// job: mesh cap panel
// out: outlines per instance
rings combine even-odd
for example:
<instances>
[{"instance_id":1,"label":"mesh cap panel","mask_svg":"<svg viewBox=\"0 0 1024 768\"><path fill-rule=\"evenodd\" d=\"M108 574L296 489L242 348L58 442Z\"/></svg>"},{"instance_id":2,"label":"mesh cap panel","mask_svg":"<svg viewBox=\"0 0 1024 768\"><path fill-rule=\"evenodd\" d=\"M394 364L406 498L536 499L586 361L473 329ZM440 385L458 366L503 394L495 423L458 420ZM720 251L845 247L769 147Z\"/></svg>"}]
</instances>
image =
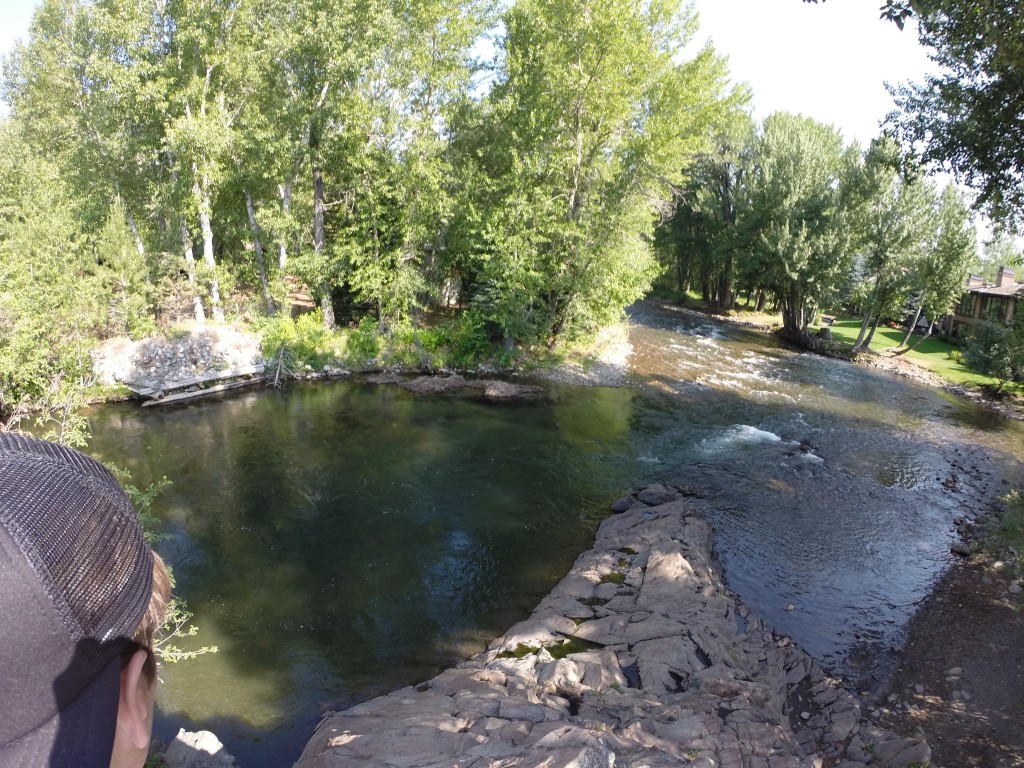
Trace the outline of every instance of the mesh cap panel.
<instances>
[{"instance_id":1,"label":"mesh cap panel","mask_svg":"<svg viewBox=\"0 0 1024 768\"><path fill-rule=\"evenodd\" d=\"M152 556L137 524L133 508L114 477L102 465L78 452L17 435L0 434L0 523L5 524L45 588L74 641L91 638L103 643L118 637L131 638L147 608L152 590Z\"/></svg>"}]
</instances>

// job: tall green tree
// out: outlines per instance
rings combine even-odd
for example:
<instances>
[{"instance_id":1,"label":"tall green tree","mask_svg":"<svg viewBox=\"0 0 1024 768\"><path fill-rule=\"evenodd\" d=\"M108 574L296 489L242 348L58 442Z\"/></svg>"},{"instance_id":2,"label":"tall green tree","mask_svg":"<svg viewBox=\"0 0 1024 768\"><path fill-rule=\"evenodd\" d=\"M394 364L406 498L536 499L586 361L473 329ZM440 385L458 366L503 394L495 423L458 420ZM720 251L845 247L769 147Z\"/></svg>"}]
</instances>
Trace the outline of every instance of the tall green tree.
<instances>
[{"instance_id":1,"label":"tall green tree","mask_svg":"<svg viewBox=\"0 0 1024 768\"><path fill-rule=\"evenodd\" d=\"M910 290L913 270L929 247L934 230L933 211L934 195L922 176L905 176L902 166L899 145L890 137L884 136L871 142L859 172L852 181L849 219L854 238L853 245L862 254L867 284L859 297L863 315L861 328L853 348L855 352L867 348L881 319L895 312L901 314Z\"/></svg>"},{"instance_id":2,"label":"tall green tree","mask_svg":"<svg viewBox=\"0 0 1024 768\"><path fill-rule=\"evenodd\" d=\"M680 190L673 215L659 228L658 240L663 247L670 247L682 289L684 283L694 279L700 286L703 300L713 302L722 308L732 308L736 294L736 266L744 245L736 235L737 216L745 193L746 176L749 171L755 134L754 122L746 112L738 109L715 127L710 149L698 155L687 170L688 177Z\"/></svg>"},{"instance_id":3,"label":"tall green tree","mask_svg":"<svg viewBox=\"0 0 1024 768\"><path fill-rule=\"evenodd\" d=\"M812 346L807 327L818 308L833 302L850 267L849 229L844 218L843 194L845 165L842 138L837 130L796 114L777 113L767 117L754 150L752 169L748 177L748 194L740 215L741 236L751 249L741 266L741 280L746 286L763 290L783 314L783 334L795 343Z\"/></svg>"},{"instance_id":4,"label":"tall green tree","mask_svg":"<svg viewBox=\"0 0 1024 768\"><path fill-rule=\"evenodd\" d=\"M53 419L55 437L78 435L77 409L83 402L77 393L92 371L89 352L95 337L95 284L89 280L87 247L74 214L79 207L74 190L63 177L59 164L34 150L18 123L0 120L0 328L0 428L40 410Z\"/></svg>"},{"instance_id":5,"label":"tall green tree","mask_svg":"<svg viewBox=\"0 0 1024 768\"><path fill-rule=\"evenodd\" d=\"M939 74L927 77L923 83L902 86L894 90L898 110L889 118L904 144L912 147L923 161L951 171L958 181L979 193L975 205L984 210L995 220L1017 228L1024 222L1024 69L1024 21L1015 3L999 3L992 0L916 0L912 3L891 3L894 19L916 15L921 43L931 49L931 58L942 68Z\"/></svg>"},{"instance_id":6,"label":"tall green tree","mask_svg":"<svg viewBox=\"0 0 1024 768\"><path fill-rule=\"evenodd\" d=\"M708 48L687 62L678 62L677 54L695 30L695 20L680 1L649 2L600 0L539 2L525 0L510 7L504 15L506 34L500 48L501 71L491 94L462 128L476 135L459 137L463 150L459 160L475 166L465 176L473 185L465 206L471 213L464 222L471 232L473 300L502 331L509 345L516 339L554 338L610 321L647 289L658 268L650 244L656 210L664 203L692 153L706 147L710 126L725 109L726 74L724 61Z\"/></svg>"},{"instance_id":7,"label":"tall green tree","mask_svg":"<svg viewBox=\"0 0 1024 768\"><path fill-rule=\"evenodd\" d=\"M937 216L937 231L916 269L916 298L914 313L900 345L906 351L916 348L923 340L931 336L937 320L951 314L961 297L977 251L976 229L970 219L969 209L961 194L954 185L950 184L943 189ZM905 348L923 311L929 320L927 331L910 348Z\"/></svg>"}]
</instances>

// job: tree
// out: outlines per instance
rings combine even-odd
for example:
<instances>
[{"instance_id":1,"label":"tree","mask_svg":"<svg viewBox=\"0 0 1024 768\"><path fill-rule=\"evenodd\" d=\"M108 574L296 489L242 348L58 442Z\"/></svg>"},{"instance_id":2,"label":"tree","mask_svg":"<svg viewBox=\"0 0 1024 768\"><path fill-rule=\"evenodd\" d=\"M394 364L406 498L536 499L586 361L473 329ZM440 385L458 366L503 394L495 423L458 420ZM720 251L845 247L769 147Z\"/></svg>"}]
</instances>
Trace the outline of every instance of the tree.
<instances>
[{"instance_id":1,"label":"tree","mask_svg":"<svg viewBox=\"0 0 1024 768\"><path fill-rule=\"evenodd\" d=\"M1024 382L1024 312L1016 314L1013 322L1009 328L985 321L978 322L974 333L967 341L964 348L964 360L966 366L998 380L994 390L999 393L1009 382Z\"/></svg>"},{"instance_id":2,"label":"tree","mask_svg":"<svg viewBox=\"0 0 1024 768\"><path fill-rule=\"evenodd\" d=\"M74 192L52 160L35 152L17 123L7 120L0 122L0 328L0 428L14 424L32 412L49 428L47 435L80 444L84 434L79 409L84 403L78 389L91 372L89 351L93 341L96 296L89 291L96 286L87 279L87 254L73 212L79 209Z\"/></svg>"},{"instance_id":3,"label":"tree","mask_svg":"<svg viewBox=\"0 0 1024 768\"><path fill-rule=\"evenodd\" d=\"M688 176L679 193L673 215L658 229L658 240L662 250L669 249L676 264L680 287L693 279L700 284L703 299L726 309L732 308L735 302L735 288L737 253L744 247L735 236L738 211L745 192L744 186L749 168L755 133L753 121L747 113L737 109L735 113L727 116L715 129L711 149L698 155L687 170Z\"/></svg>"},{"instance_id":4,"label":"tree","mask_svg":"<svg viewBox=\"0 0 1024 768\"><path fill-rule=\"evenodd\" d=\"M957 180L979 193L974 206L985 211L996 221L1015 228L1024 224L1024 68L1024 22L1015 3L998 3L991 0L924 0L912 4L898 3L902 13L918 17L920 42L933 50L931 57L942 69L940 74L927 77L924 83L901 86L893 91L898 109L887 119L905 145L912 147L922 161L951 171Z\"/></svg>"},{"instance_id":5,"label":"tree","mask_svg":"<svg viewBox=\"0 0 1024 768\"><path fill-rule=\"evenodd\" d=\"M917 298L914 313L899 347L905 347L924 310L929 318L928 330L911 347L901 350L900 354L915 348L925 339L931 336L937 319L950 315L962 295L972 262L977 255L976 231L970 220L967 205L954 185L950 184L943 191L938 212L938 230L933 241L915 269Z\"/></svg>"},{"instance_id":6,"label":"tree","mask_svg":"<svg viewBox=\"0 0 1024 768\"><path fill-rule=\"evenodd\" d=\"M863 321L853 352L868 348L875 329L883 317L902 312L910 287L912 269L929 244L929 239L934 231L932 212L933 194L921 176L907 178L902 171L899 147L892 138L884 136L873 141L851 186L851 225L854 236L854 246L864 257L865 275L870 282L859 303L863 308Z\"/></svg>"},{"instance_id":7,"label":"tree","mask_svg":"<svg viewBox=\"0 0 1024 768\"><path fill-rule=\"evenodd\" d=\"M472 299L501 330L509 347L518 339L553 338L586 330L618 318L624 307L642 295L659 269L650 246L656 211L667 199L691 153L706 146L709 126L725 108L725 62L707 48L690 61L678 63L677 54L694 30L694 19L677 0L658 2L591 0L584 2L523 0L507 9L498 83L480 106L465 108L455 139L471 186L455 239L471 251L464 275L472 284Z\"/></svg>"},{"instance_id":8,"label":"tree","mask_svg":"<svg viewBox=\"0 0 1024 768\"><path fill-rule=\"evenodd\" d=\"M842 138L837 130L801 116L779 113L767 117L754 150L753 166L748 178L748 196L740 215L740 235L751 249L740 268L741 283L764 291L783 313L783 335L800 345L813 346L806 329L818 307L828 304L837 294L840 284L849 271L848 230L843 219L842 197L844 160Z\"/></svg>"}]
</instances>

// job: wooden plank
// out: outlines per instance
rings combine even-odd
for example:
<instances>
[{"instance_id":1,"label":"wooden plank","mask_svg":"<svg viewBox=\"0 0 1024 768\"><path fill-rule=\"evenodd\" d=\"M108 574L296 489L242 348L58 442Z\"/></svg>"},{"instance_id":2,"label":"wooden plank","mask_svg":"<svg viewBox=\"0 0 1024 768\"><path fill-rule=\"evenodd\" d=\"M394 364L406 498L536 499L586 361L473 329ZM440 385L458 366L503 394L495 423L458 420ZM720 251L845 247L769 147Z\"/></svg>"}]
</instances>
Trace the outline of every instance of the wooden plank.
<instances>
[{"instance_id":1,"label":"wooden plank","mask_svg":"<svg viewBox=\"0 0 1024 768\"><path fill-rule=\"evenodd\" d=\"M146 407L174 402L179 402L233 389L249 386L260 383L261 379L247 379L245 380L232 382L208 388L173 394L158 398L147 400L142 405Z\"/></svg>"},{"instance_id":2,"label":"wooden plank","mask_svg":"<svg viewBox=\"0 0 1024 768\"><path fill-rule=\"evenodd\" d=\"M133 391L144 397L151 397L160 392L172 391L208 382L256 374L262 374L266 368L262 363L257 365L220 371L211 375L167 382L160 388L142 388L138 389L129 387Z\"/></svg>"}]
</instances>

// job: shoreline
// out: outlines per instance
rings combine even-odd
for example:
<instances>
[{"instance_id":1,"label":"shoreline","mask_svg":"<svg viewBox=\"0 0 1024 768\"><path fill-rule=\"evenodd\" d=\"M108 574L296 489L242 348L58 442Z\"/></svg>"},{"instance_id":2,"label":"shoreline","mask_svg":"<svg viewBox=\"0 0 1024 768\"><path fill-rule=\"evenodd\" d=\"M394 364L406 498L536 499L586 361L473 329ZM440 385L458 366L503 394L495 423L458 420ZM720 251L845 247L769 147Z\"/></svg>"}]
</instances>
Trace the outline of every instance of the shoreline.
<instances>
[{"instance_id":1,"label":"shoreline","mask_svg":"<svg viewBox=\"0 0 1024 768\"><path fill-rule=\"evenodd\" d=\"M858 701L789 638L770 629L725 586L714 555L713 535L697 500L675 487L654 485L619 500L597 532L593 548L580 555L569 572L527 618L509 629L483 652L428 681L325 716L295 766L299 768L326 768L361 765L533 768L694 765L703 768L822 768L826 766L900 768L930 760L930 750L924 739L900 736L874 726L864 717Z\"/></svg>"},{"instance_id":2,"label":"shoreline","mask_svg":"<svg viewBox=\"0 0 1024 768\"><path fill-rule=\"evenodd\" d=\"M952 383L908 359L895 356L886 356L870 350L851 358L838 357L810 349L790 347L797 351L823 356L883 371L916 381L968 401L980 407L1009 419L1024 421L1024 403L1016 404L987 397L978 389ZM742 327L767 335L773 335L773 326L751 321L738 317L681 305L662 299L647 299L663 309L695 317L706 318Z\"/></svg>"}]
</instances>

